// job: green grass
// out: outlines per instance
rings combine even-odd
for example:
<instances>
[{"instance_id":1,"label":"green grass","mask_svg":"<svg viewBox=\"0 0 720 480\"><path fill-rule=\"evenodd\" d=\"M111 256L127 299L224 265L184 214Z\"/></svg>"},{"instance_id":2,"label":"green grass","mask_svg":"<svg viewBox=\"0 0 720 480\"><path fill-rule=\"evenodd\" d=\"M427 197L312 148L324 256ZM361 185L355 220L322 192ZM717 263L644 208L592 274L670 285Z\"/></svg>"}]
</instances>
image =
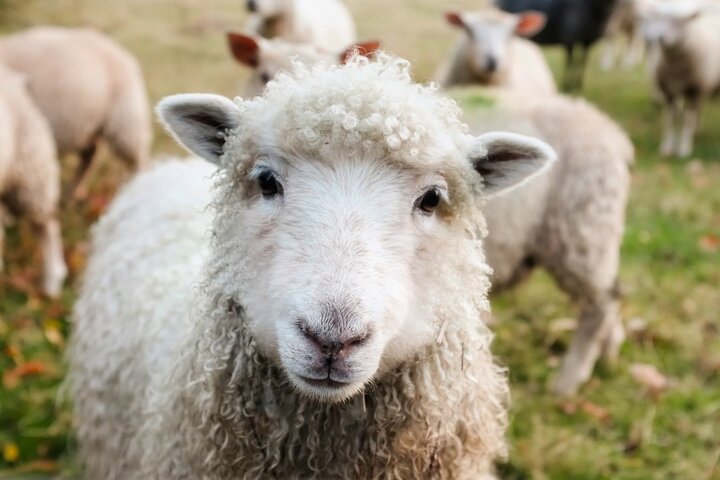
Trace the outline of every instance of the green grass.
<instances>
[{"instance_id":1,"label":"green grass","mask_svg":"<svg viewBox=\"0 0 720 480\"><path fill-rule=\"evenodd\" d=\"M510 460L500 468L505 479L720 479L720 250L720 104L706 108L693 161L663 160L656 155L661 111L651 102L643 70L599 72L594 57L583 94L611 115L629 132L637 148L622 265L625 317L635 326L614 369L602 364L576 400L559 401L545 390L569 341L570 332L556 327L576 314L548 276L538 271L525 285L494 299L497 356L509 369L513 392ZM52 475L61 472L73 476L73 446L68 407L60 391L64 370L63 354L69 331L68 319L86 252L88 230L127 173L103 151L95 176L89 201L78 206L64 205L62 214L66 251L73 275L59 302L41 300L32 286L39 272L33 234L23 227L11 226L5 256L7 269L0 282L0 478ZM211 91L233 96L248 75L227 56L222 32L242 26L244 18L240 0L123 0L0 0L0 33L35 24L91 25L104 30L137 54L144 67L152 101L168 94L186 91ZM381 0L348 1L358 20L361 37L382 39L387 49L412 59L418 79L429 79L455 36L440 18L445 3L431 0L388 2ZM650 363L670 378L671 387L658 396L649 395L631 376L628 368L635 363ZM180 152L158 127L155 153ZM560 51L551 48L547 54L556 73L562 71ZM474 6L474 0L452 2L458 8Z\"/></svg>"}]
</instances>

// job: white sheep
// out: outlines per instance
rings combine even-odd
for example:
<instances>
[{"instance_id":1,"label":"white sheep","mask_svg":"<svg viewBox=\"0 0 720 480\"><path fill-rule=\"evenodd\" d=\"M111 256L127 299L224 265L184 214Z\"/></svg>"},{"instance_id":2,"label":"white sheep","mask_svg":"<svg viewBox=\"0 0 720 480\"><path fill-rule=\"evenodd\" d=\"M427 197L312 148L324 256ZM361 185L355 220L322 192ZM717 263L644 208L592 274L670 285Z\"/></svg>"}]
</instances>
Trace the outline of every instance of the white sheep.
<instances>
[{"instance_id":1,"label":"white sheep","mask_svg":"<svg viewBox=\"0 0 720 480\"><path fill-rule=\"evenodd\" d=\"M83 197L86 192L86 177L95 154L98 141L105 140L116 155L134 169L141 169L147 166L152 135L149 107L141 70L133 56L107 37L91 29L71 29L55 27L35 27L0 39L0 60L13 69L23 73L27 77L31 94L37 105L49 122L54 134L59 154L79 153L80 161L71 188L77 198Z\"/></svg>"},{"instance_id":2,"label":"white sheep","mask_svg":"<svg viewBox=\"0 0 720 480\"><path fill-rule=\"evenodd\" d=\"M537 12L525 12L521 14L511 14L489 7L476 12L446 13L446 19L451 25L461 28L464 33L458 41L449 60L441 66L435 77L436 81L445 88L455 85L472 84L503 87L543 95L557 93L557 88L554 78L541 49L534 43L518 36L533 36L545 26L546 18L544 14Z\"/></svg>"},{"instance_id":3,"label":"white sheep","mask_svg":"<svg viewBox=\"0 0 720 480\"><path fill-rule=\"evenodd\" d=\"M60 225L56 217L60 191L60 174L51 129L34 104L27 91L25 79L21 75L0 65L0 202L0 215L5 209L10 213L28 219L37 231L43 259L42 289L48 296L57 297L60 293L67 271L64 260ZM0 216L0 271L3 267L2 256L4 241L3 221Z\"/></svg>"},{"instance_id":4,"label":"white sheep","mask_svg":"<svg viewBox=\"0 0 720 480\"><path fill-rule=\"evenodd\" d=\"M345 5L339 0L247 0L246 5L251 15L248 23L247 30L266 38L279 38L288 42L308 44L325 51L332 52L343 46L352 44L356 39L356 30L354 21L351 14Z\"/></svg>"},{"instance_id":5,"label":"white sheep","mask_svg":"<svg viewBox=\"0 0 720 480\"><path fill-rule=\"evenodd\" d=\"M605 32L605 43L601 59L601 67L605 70L610 70L618 63L618 59L622 57L623 67L632 67L641 62L645 49L645 42L642 31L643 20L652 3L657 0L618 0L612 15L608 21Z\"/></svg>"},{"instance_id":6,"label":"white sheep","mask_svg":"<svg viewBox=\"0 0 720 480\"><path fill-rule=\"evenodd\" d=\"M70 370L79 443L88 478L481 478L490 472L492 460L505 453L507 383L504 371L495 365L489 348L492 336L479 315L487 310L488 270L481 248L486 226L481 211L485 198L523 181L552 163L555 154L545 143L518 135L491 132L474 138L466 133L455 104L430 88L412 83L406 61L379 54L373 62L359 56L343 66L298 66L269 83L262 97L236 102L214 95L180 95L163 100L157 112L179 142L218 167L212 194L207 179L213 170L198 161L161 165L136 179L120 194L94 231L93 250L75 311Z\"/></svg>"},{"instance_id":7,"label":"white sheep","mask_svg":"<svg viewBox=\"0 0 720 480\"><path fill-rule=\"evenodd\" d=\"M616 358L624 333L620 312L618 280L620 254L630 182L629 166L634 158L634 149L627 135L611 120L587 102L558 95L546 97L515 94L507 91L468 89L454 94L467 105L481 105L467 111L466 119L473 130L502 129L534 136L546 141L557 151L558 160L551 169L525 183L508 194L493 197L485 208L489 235L485 243L488 264L493 268L492 282L494 291L510 287L526 277L536 265L547 270L580 311L578 326L553 387L557 394L572 395L591 376L595 363L602 353L611 362Z\"/></svg>"},{"instance_id":8,"label":"white sheep","mask_svg":"<svg viewBox=\"0 0 720 480\"><path fill-rule=\"evenodd\" d=\"M345 62L351 54L372 55L379 47L379 42L371 41L357 43L331 52L322 51L311 45L285 42L279 39L268 40L257 36L231 32L227 34L228 45L233 56L240 64L252 69L252 73L245 86L244 95L250 97L260 94L267 83L275 77L279 72L291 69L293 62L298 61L307 64L322 62L333 64L340 64Z\"/></svg>"},{"instance_id":9,"label":"white sheep","mask_svg":"<svg viewBox=\"0 0 720 480\"><path fill-rule=\"evenodd\" d=\"M647 40L657 45L658 56L654 71L654 81L661 94L665 108L663 134L660 150L661 154L667 156L674 154L680 157L686 157L692 154L694 137L699 121L702 104L710 97L720 92L720 11L709 6L705 12L696 2L667 1L654 4L649 10L645 18L644 31ZM677 128L681 128L678 136Z\"/></svg>"}]
</instances>

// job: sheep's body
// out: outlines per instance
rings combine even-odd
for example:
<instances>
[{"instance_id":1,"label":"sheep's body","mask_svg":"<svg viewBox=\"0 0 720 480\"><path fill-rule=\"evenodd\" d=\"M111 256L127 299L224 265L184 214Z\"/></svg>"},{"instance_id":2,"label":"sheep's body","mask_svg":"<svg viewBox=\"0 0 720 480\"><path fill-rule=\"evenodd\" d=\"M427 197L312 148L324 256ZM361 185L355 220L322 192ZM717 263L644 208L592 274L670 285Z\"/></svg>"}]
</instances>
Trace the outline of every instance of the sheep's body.
<instances>
[{"instance_id":1,"label":"sheep's body","mask_svg":"<svg viewBox=\"0 0 720 480\"><path fill-rule=\"evenodd\" d=\"M30 92L38 107L47 119L54 134L59 154L78 153L82 159L73 185L81 196L84 189L83 180L90 166L98 140L105 140L115 154L133 168L142 168L147 165L152 135L148 103L143 77L138 63L130 54L104 35L90 29L70 29L54 27L35 27L0 39L0 60L13 69L23 73L28 79Z\"/></svg>"},{"instance_id":2,"label":"sheep's body","mask_svg":"<svg viewBox=\"0 0 720 480\"><path fill-rule=\"evenodd\" d=\"M616 0L495 0L496 4L505 11L516 13L530 10L542 12L547 15L548 21L547 26L532 39L538 43L545 45L563 45L566 51L566 70L564 74L563 86L566 91L581 88L589 49L596 41L602 37ZM576 48L581 49L578 56Z\"/></svg>"},{"instance_id":3,"label":"sheep's body","mask_svg":"<svg viewBox=\"0 0 720 480\"><path fill-rule=\"evenodd\" d=\"M473 68L469 58L469 48L472 41L464 34L455 47L449 63L445 65L436 77L440 85L445 88L457 85L477 84L494 87L502 87L518 91L546 95L556 93L557 89L553 75L549 68L541 49L533 43L525 39L515 37L510 40L507 53L508 59L502 67L489 74L478 73Z\"/></svg>"},{"instance_id":4,"label":"sheep's body","mask_svg":"<svg viewBox=\"0 0 720 480\"><path fill-rule=\"evenodd\" d=\"M133 181L119 196L96 228L85 282L76 306L70 366L78 437L89 478L429 478L481 478L491 472L492 461L505 453L507 381L490 353L491 334L478 315L487 309L488 270L482 251L484 195L520 181L552 161L553 152L542 143L516 135L490 134L473 138L464 133L455 104L411 82L406 62L382 55L372 64L360 58L342 67L317 66L281 75L267 86L262 97L236 104L215 96L183 95L163 102L158 112L179 140L191 150L220 165L212 195L203 177L212 171L195 163L161 165ZM310 335L303 325L316 318L327 336L360 326L375 331L327 358L315 332ZM418 193L416 182L447 182L450 198L433 214L420 212L428 190ZM362 378L320 388L309 376L317 354L331 381L345 370ZM352 293L354 303L336 303ZM212 199L213 211L201 210Z\"/></svg>"},{"instance_id":5,"label":"sheep's body","mask_svg":"<svg viewBox=\"0 0 720 480\"><path fill-rule=\"evenodd\" d=\"M67 270L64 262L60 227L56 217L59 199L60 175L51 129L27 93L23 77L5 68L0 65L0 198L3 204L0 208L1 215L3 206L13 214L27 218L38 231L43 255L43 289L49 296L57 296L60 292ZM0 214L0 271L2 267L2 255L4 235L2 218Z\"/></svg>"},{"instance_id":6,"label":"sheep's body","mask_svg":"<svg viewBox=\"0 0 720 480\"><path fill-rule=\"evenodd\" d=\"M654 80L657 88L661 94L665 105L665 115L663 137L660 149L661 154L686 157L692 154L694 137L699 121L702 104L708 99L720 93L720 57L717 53L720 49L720 13L708 7L708 11L687 15L697 15L689 19L682 18L687 14L681 10L675 11L673 2L660 2L651 10L648 30L652 38L656 21L660 22L661 28L665 28L664 21L686 22L675 27L676 31L670 33L677 36L674 42L657 42L658 57L654 66ZM659 30L659 35L665 35L667 31Z\"/></svg>"},{"instance_id":7,"label":"sheep's body","mask_svg":"<svg viewBox=\"0 0 720 480\"><path fill-rule=\"evenodd\" d=\"M254 13L250 20L249 30L266 38L280 38L288 42L309 44L327 52L334 52L341 48L351 45L356 39L355 23L347 7L339 0L276 0L272 2L265 0L256 0L257 13ZM268 14L264 13L264 3L274 3Z\"/></svg>"},{"instance_id":8,"label":"sheep's body","mask_svg":"<svg viewBox=\"0 0 720 480\"><path fill-rule=\"evenodd\" d=\"M619 308L618 280L619 260L630 181L629 166L633 160L633 147L627 136L617 125L586 102L558 96L539 99L498 92L480 92L492 96L498 104L491 108L483 107L468 114L466 119L473 129L501 128L533 135L545 140L557 150L559 160L550 171L529 181L509 194L494 197L485 208L489 234L485 244L487 259L494 271L492 278L494 290L509 287L524 278L534 266L544 267L581 310L577 331L554 387L558 394L571 394L590 377L595 363L602 352L612 361L624 337ZM458 95L473 95L472 90Z\"/></svg>"}]
</instances>

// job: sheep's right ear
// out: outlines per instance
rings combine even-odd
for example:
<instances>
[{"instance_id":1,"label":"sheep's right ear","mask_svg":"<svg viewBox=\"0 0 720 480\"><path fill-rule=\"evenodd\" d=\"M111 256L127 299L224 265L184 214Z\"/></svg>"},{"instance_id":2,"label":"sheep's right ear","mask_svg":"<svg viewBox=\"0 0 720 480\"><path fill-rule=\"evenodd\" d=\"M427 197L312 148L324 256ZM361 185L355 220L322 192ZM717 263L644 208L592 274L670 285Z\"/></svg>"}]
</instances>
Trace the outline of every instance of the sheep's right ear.
<instances>
[{"instance_id":1,"label":"sheep's right ear","mask_svg":"<svg viewBox=\"0 0 720 480\"><path fill-rule=\"evenodd\" d=\"M239 33L229 32L227 35L228 45L233 56L238 62L251 68L258 68L260 61L260 45L258 41L251 36Z\"/></svg>"},{"instance_id":2,"label":"sheep's right ear","mask_svg":"<svg viewBox=\"0 0 720 480\"><path fill-rule=\"evenodd\" d=\"M228 134L239 125L239 108L234 102L222 96L209 94L182 94L165 97L156 107L156 111L162 123L178 143L194 154L214 164L219 164Z\"/></svg>"},{"instance_id":3,"label":"sheep's right ear","mask_svg":"<svg viewBox=\"0 0 720 480\"><path fill-rule=\"evenodd\" d=\"M456 12L446 12L445 17L446 21L451 25L465 29L466 25L462 17L462 13Z\"/></svg>"},{"instance_id":4,"label":"sheep's right ear","mask_svg":"<svg viewBox=\"0 0 720 480\"><path fill-rule=\"evenodd\" d=\"M353 57L358 56L371 57L380 47L380 41L365 41L354 44L347 48L339 55L340 63L345 64L349 62Z\"/></svg>"},{"instance_id":5,"label":"sheep's right ear","mask_svg":"<svg viewBox=\"0 0 720 480\"><path fill-rule=\"evenodd\" d=\"M535 11L528 11L518 14L518 21L515 32L518 36L531 37L543 30L547 22L547 17L544 13Z\"/></svg>"},{"instance_id":6,"label":"sheep's right ear","mask_svg":"<svg viewBox=\"0 0 720 480\"><path fill-rule=\"evenodd\" d=\"M555 151L546 143L533 138L517 134L496 132L484 134L474 139L470 155L470 159L475 169L483 178L485 196L491 197L501 192L506 191L519 185L550 167L557 159Z\"/></svg>"}]
</instances>

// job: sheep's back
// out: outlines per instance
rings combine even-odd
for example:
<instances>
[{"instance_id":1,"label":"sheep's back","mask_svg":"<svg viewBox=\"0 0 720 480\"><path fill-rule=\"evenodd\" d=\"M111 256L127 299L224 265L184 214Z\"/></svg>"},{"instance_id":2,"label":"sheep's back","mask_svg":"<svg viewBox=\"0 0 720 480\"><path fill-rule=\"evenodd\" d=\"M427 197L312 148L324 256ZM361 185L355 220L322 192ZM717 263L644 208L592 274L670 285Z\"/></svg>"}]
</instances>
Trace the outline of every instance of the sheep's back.
<instances>
[{"instance_id":1,"label":"sheep's back","mask_svg":"<svg viewBox=\"0 0 720 480\"><path fill-rule=\"evenodd\" d=\"M74 330L71 347L70 374L78 436L83 449L81 456L87 467L88 478L128 478L137 466L140 453L133 447L139 443L133 439L144 420L145 395L157 390L167 372L175 365L170 351L189 329L189 314L206 252L211 219L206 209L211 199L210 177L215 169L202 160L176 161L162 163L137 177L126 186L94 228L88 265L73 316Z\"/></svg>"}]
</instances>

